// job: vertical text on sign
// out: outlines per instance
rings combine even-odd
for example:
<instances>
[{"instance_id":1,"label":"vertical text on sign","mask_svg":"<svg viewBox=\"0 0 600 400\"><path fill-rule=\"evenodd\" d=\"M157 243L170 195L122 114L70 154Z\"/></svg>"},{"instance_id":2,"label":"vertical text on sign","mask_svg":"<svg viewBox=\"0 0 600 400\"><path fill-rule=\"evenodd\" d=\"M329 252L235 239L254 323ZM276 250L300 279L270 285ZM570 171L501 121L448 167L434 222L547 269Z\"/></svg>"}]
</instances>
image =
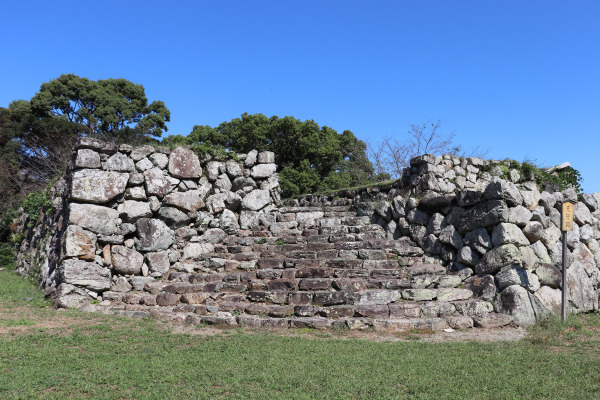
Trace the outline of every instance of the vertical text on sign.
<instances>
[{"instance_id":1,"label":"vertical text on sign","mask_svg":"<svg viewBox=\"0 0 600 400\"><path fill-rule=\"evenodd\" d=\"M573 231L573 212L574 204L571 202L567 201L562 204L562 216L561 220L562 224L561 229L563 231Z\"/></svg>"}]
</instances>

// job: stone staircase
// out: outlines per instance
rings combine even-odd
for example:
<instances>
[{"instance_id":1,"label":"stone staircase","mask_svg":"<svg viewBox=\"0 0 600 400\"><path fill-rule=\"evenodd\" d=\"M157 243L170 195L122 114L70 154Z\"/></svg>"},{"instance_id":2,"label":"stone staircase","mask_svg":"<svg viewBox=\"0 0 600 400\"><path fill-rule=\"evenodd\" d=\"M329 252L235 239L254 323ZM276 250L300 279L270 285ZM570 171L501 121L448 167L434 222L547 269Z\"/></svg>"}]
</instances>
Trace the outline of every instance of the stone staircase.
<instances>
[{"instance_id":1,"label":"stone staircase","mask_svg":"<svg viewBox=\"0 0 600 400\"><path fill-rule=\"evenodd\" d=\"M322 207L294 207L280 208L276 223L250 231L240 231L238 236L228 236L200 260L188 260L186 271L170 271L166 279L146 283L141 291L126 293L106 293L101 305L114 311L141 316L149 315L182 321L193 324L230 325L271 328L320 328L337 327L391 331L422 329L435 331L451 327L457 329L471 327L475 324L483 326L501 326L510 322L510 317L503 314L494 314L491 303L473 298L473 291L461 288L463 280L458 272L452 273L441 264L424 262L424 252L407 238L389 239L381 226L372 223L373 217L357 215L347 204Z\"/></svg>"}]
</instances>

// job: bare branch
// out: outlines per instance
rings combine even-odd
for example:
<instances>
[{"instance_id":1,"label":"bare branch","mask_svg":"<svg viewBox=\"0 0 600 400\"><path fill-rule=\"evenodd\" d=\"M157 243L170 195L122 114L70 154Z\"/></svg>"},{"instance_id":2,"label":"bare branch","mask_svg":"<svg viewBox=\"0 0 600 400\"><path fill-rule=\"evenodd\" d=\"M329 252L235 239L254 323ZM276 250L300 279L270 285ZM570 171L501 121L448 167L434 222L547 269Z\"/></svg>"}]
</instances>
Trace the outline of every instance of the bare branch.
<instances>
[{"instance_id":1,"label":"bare branch","mask_svg":"<svg viewBox=\"0 0 600 400\"><path fill-rule=\"evenodd\" d=\"M396 178L402 176L404 169L410 166L410 159L419 155L426 154L440 155L447 154L456 156L473 157L484 157L490 151L487 149L483 150L478 146L469 151L462 148L462 146L454 144L455 131L445 135L441 133L439 129L443 124L439 120L434 122L428 121L421 124L411 124L410 126L408 138L402 141L396 138L386 136L376 145L369 143L369 158L373 163L376 169L377 173L387 173Z\"/></svg>"}]
</instances>

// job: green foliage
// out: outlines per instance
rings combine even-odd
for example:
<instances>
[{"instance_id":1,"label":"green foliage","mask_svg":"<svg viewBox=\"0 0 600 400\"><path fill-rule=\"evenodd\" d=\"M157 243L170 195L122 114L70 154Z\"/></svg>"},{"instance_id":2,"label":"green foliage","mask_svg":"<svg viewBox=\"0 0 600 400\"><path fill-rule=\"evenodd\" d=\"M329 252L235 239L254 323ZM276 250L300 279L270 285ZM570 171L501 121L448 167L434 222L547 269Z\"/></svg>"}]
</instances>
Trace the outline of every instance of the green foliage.
<instances>
[{"instance_id":1,"label":"green foliage","mask_svg":"<svg viewBox=\"0 0 600 400\"><path fill-rule=\"evenodd\" d=\"M246 153L254 149L261 151L274 151L280 174L280 182L284 197L292 197L299 194L369 183L376 179L373 167L367 157L365 143L357 139L351 131L345 131L341 134L326 126L321 127L312 120L302 121L290 116L282 118L275 116L269 118L262 114L251 114L244 113L241 117L225 122L214 128L204 125L197 125L187 137L179 136L164 138L163 145L196 145L203 151L210 154L210 149L217 154L225 150Z\"/></svg>"},{"instance_id":2,"label":"green foliage","mask_svg":"<svg viewBox=\"0 0 600 400\"><path fill-rule=\"evenodd\" d=\"M48 117L67 121L74 126L79 135L103 134L106 138L113 139L143 137L160 137L163 131L167 131L166 124L170 119L170 113L162 101L155 101L149 104L142 85L135 84L122 78L93 81L73 74L65 74L49 82L42 84L40 90L30 101L32 111L37 117L44 118Z\"/></svg>"},{"instance_id":3,"label":"green foliage","mask_svg":"<svg viewBox=\"0 0 600 400\"><path fill-rule=\"evenodd\" d=\"M15 269L14 256L14 250L11 244L7 243L0 243L0 268Z\"/></svg>"},{"instance_id":4,"label":"green foliage","mask_svg":"<svg viewBox=\"0 0 600 400\"><path fill-rule=\"evenodd\" d=\"M30 224L34 223L37 218L41 210L51 207L51 203L50 196L49 192L46 190L41 192L31 192L25 199L22 204L22 207L25 213L29 215L30 219Z\"/></svg>"},{"instance_id":5,"label":"green foliage","mask_svg":"<svg viewBox=\"0 0 600 400\"><path fill-rule=\"evenodd\" d=\"M563 169L550 173L546 172L547 168L541 168L528 161L524 161L520 166L519 171L523 178L534 180L537 184L543 187L548 184L552 184L557 186L560 191L564 190L572 186L578 193L582 193L581 184L583 180L579 171L569 166Z\"/></svg>"},{"instance_id":6,"label":"green foliage","mask_svg":"<svg viewBox=\"0 0 600 400\"><path fill-rule=\"evenodd\" d=\"M542 189L547 185L555 185L558 190L564 190L572 186L579 194L582 191L581 186L583 179L579 171L571 167L567 167L563 169L549 173L547 172L548 168L539 165L533 161L525 161L522 163L510 159L506 159L499 162L491 163L481 170L489 171L493 165L497 165L502 171L501 177L505 179L508 178L510 170L516 170L520 175L522 181L532 181L539 185Z\"/></svg>"},{"instance_id":7,"label":"green foliage","mask_svg":"<svg viewBox=\"0 0 600 400\"><path fill-rule=\"evenodd\" d=\"M7 240L8 226L12 220L14 212L28 193L42 190L54 177L61 173L68 162L77 139L82 136L91 135L104 139L135 144L155 141L167 129L166 124L170 118L170 112L160 100L149 104L142 85L138 85L123 79L111 79L94 81L71 74L66 74L41 85L40 90L29 100L15 100L6 108L0 108L0 241ZM39 199L30 199L26 205L33 215Z\"/></svg>"}]
</instances>

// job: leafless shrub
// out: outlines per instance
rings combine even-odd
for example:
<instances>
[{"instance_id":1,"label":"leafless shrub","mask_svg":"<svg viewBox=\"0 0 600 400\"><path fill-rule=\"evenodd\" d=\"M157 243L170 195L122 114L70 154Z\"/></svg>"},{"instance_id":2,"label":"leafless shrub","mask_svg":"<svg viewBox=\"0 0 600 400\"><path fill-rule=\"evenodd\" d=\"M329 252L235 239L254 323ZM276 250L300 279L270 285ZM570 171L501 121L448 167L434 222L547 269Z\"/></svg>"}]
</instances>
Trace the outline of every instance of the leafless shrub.
<instances>
[{"instance_id":1,"label":"leafless shrub","mask_svg":"<svg viewBox=\"0 0 600 400\"><path fill-rule=\"evenodd\" d=\"M369 142L368 149L368 155L375 168L376 173L388 173L394 178L401 177L405 168L410 167L410 159L416 156L424 154L442 155L446 154L450 155L468 157L484 157L488 153L488 149L483 150L478 146L470 150L465 149L462 145L457 145L453 142L456 134L453 132L446 134L439 132L442 122L438 120L435 122L427 121L421 124L411 124L408 133L408 137L402 140L395 137L386 136L378 143L374 145Z\"/></svg>"}]
</instances>

